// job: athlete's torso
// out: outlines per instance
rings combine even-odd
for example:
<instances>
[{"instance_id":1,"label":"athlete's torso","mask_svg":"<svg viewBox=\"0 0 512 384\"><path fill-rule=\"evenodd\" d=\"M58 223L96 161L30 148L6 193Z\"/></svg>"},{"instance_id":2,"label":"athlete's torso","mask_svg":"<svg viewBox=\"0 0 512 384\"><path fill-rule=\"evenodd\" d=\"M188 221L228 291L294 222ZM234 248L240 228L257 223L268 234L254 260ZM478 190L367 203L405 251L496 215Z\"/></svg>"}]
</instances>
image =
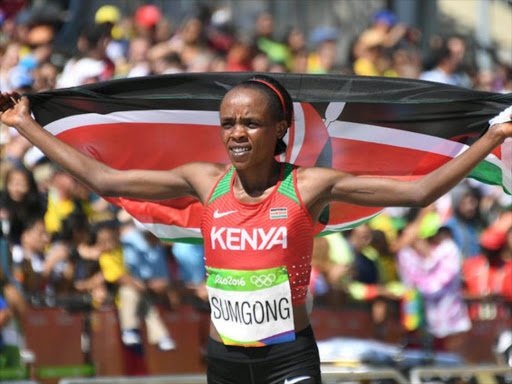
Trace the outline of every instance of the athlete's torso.
<instances>
[{"instance_id":1,"label":"athlete's torso","mask_svg":"<svg viewBox=\"0 0 512 384\"><path fill-rule=\"evenodd\" d=\"M280 180L271 193L260 202L252 204L240 202L234 196L232 188L236 170L232 167L224 174L212 191L204 210L201 225L205 248L205 263L207 268L218 268L250 271L285 266L288 272L292 296L293 305L303 304L306 299L310 275L314 231L311 217L304 206L297 188L296 169L290 164L282 164Z\"/></svg>"}]
</instances>

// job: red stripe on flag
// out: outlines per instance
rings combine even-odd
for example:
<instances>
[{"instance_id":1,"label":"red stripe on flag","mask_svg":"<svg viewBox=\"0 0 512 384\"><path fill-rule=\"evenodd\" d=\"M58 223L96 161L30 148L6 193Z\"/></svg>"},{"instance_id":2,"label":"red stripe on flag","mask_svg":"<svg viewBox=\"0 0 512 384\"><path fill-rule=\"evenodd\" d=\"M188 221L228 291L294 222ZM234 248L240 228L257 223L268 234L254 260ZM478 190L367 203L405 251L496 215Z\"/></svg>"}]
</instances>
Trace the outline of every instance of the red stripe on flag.
<instances>
[{"instance_id":1,"label":"red stripe on flag","mask_svg":"<svg viewBox=\"0 0 512 384\"><path fill-rule=\"evenodd\" d=\"M329 138L328 132L323 120L311 104L307 103L301 103L304 115L305 123L305 134L303 144L295 163L295 164L303 166L314 166L316 163L318 158Z\"/></svg>"},{"instance_id":2,"label":"red stripe on flag","mask_svg":"<svg viewBox=\"0 0 512 384\"><path fill-rule=\"evenodd\" d=\"M185 163L196 161L204 161L217 162L230 160L219 136L219 129L211 126L145 123L119 123L85 126L64 132L58 135L59 138L82 152L95 158L117 169L148 169L161 170L170 169ZM124 207L133 217L144 223L156 223L184 227L199 228L203 206L194 198L183 198L167 201L151 202L120 198L110 198L106 200L116 205Z\"/></svg>"},{"instance_id":3,"label":"red stripe on flag","mask_svg":"<svg viewBox=\"0 0 512 384\"><path fill-rule=\"evenodd\" d=\"M399 176L416 175L423 175L428 173L439 167L450 160L451 157L413 149L347 139L332 138L333 160L333 168L357 175Z\"/></svg>"},{"instance_id":4,"label":"red stripe on flag","mask_svg":"<svg viewBox=\"0 0 512 384\"><path fill-rule=\"evenodd\" d=\"M199 228L203 210L203 206L196 199L190 198L181 198L172 200L165 202L150 202L121 198L117 201L125 208L127 212L138 220L143 223L155 223L169 225L174 225L187 228Z\"/></svg>"},{"instance_id":5,"label":"red stripe on flag","mask_svg":"<svg viewBox=\"0 0 512 384\"><path fill-rule=\"evenodd\" d=\"M58 135L59 138L82 152L91 156L117 169L150 169L159 170L170 169L185 163L196 161L221 162L228 162L229 158L219 136L219 129L213 126L184 124L136 123L116 123L85 126L67 131Z\"/></svg>"}]
</instances>

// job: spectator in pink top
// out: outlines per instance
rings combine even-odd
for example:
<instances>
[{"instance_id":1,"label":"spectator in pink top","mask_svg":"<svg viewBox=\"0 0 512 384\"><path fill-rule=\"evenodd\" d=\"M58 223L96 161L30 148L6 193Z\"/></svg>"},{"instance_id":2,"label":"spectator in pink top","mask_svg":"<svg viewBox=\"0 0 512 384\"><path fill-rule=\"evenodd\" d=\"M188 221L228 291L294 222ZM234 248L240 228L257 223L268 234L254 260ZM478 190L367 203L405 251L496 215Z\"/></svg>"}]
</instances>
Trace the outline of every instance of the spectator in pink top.
<instances>
[{"instance_id":1,"label":"spectator in pink top","mask_svg":"<svg viewBox=\"0 0 512 384\"><path fill-rule=\"evenodd\" d=\"M420 211L417 217L404 231L402 236L405 240L405 247L398 252L398 261L400 276L405 285L411 288L416 288L421 294L423 298L425 317L428 332L436 338L442 339L454 334L467 331L471 328L466 306L462 298L461 271L462 256L447 230L439 228L440 220L437 214L429 207Z\"/></svg>"}]
</instances>

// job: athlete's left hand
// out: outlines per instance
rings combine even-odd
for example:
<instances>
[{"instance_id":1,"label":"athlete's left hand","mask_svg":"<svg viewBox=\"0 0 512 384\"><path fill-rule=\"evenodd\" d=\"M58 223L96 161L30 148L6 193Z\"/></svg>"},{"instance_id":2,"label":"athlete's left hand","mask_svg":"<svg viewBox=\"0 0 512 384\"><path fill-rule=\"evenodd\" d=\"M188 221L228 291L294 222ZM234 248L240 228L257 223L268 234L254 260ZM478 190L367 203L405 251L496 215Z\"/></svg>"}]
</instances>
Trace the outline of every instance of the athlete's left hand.
<instances>
[{"instance_id":1,"label":"athlete's left hand","mask_svg":"<svg viewBox=\"0 0 512 384\"><path fill-rule=\"evenodd\" d=\"M494 124L490 127L490 130L493 130L502 135L504 141L507 138L512 137L512 121L508 121L509 122L506 122ZM512 120L512 114L508 117Z\"/></svg>"}]
</instances>

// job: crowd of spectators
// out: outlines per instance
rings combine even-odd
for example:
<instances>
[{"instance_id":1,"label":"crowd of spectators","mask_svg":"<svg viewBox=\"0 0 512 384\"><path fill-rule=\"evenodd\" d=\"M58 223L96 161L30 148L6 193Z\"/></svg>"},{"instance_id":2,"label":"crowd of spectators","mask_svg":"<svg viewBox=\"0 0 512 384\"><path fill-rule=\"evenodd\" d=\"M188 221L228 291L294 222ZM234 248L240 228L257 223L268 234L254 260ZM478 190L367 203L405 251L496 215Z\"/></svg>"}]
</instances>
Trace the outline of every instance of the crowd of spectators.
<instances>
[{"instance_id":1,"label":"crowd of spectators","mask_svg":"<svg viewBox=\"0 0 512 384\"><path fill-rule=\"evenodd\" d=\"M273 15L264 12L256 19L252 38L241 37L230 25L228 9L220 9L205 16L188 18L178 27L172 26L155 5L141 6L134 15L122 15L117 7L106 5L98 9L93 20L81 33L76 45L76 52L63 62L53 41L57 31L52 23L0 13L0 88L2 92L32 93L125 77L209 71L246 71L326 74L330 73L417 78L493 92L512 92L511 68L498 62L494 71L467 66L466 45L462 36L437 37L431 41L432 52L424 56L420 48L422 35L417 28L400 23L391 12L384 10L377 13L366 30L351 45L350 62L337 63L338 30L320 25L307 37L300 29L292 28L282 42L275 37ZM166 351L176 347L155 309L155 303L175 307L185 297L206 302L202 246L183 244L164 244L135 223L127 213L93 194L34 150L30 144L10 127L2 126L0 130L0 329L15 318L22 318L28 306L83 305L98 308L118 302L123 344L130 345L140 344L140 321L145 320L150 341ZM467 299L497 296L512 301L512 200L502 189L466 180L430 207L421 210L391 208L375 219L350 231L316 239L311 290L316 297L338 290L353 300L375 301L372 314L377 324L387 316L385 306L379 305L379 298L404 300L403 313L413 317L403 323L412 331L420 324L421 311L412 312L404 297L422 297L428 331L439 339L471 329L471 319L480 315L481 307L477 304L467 306ZM413 290L421 295L408 295Z\"/></svg>"}]
</instances>

